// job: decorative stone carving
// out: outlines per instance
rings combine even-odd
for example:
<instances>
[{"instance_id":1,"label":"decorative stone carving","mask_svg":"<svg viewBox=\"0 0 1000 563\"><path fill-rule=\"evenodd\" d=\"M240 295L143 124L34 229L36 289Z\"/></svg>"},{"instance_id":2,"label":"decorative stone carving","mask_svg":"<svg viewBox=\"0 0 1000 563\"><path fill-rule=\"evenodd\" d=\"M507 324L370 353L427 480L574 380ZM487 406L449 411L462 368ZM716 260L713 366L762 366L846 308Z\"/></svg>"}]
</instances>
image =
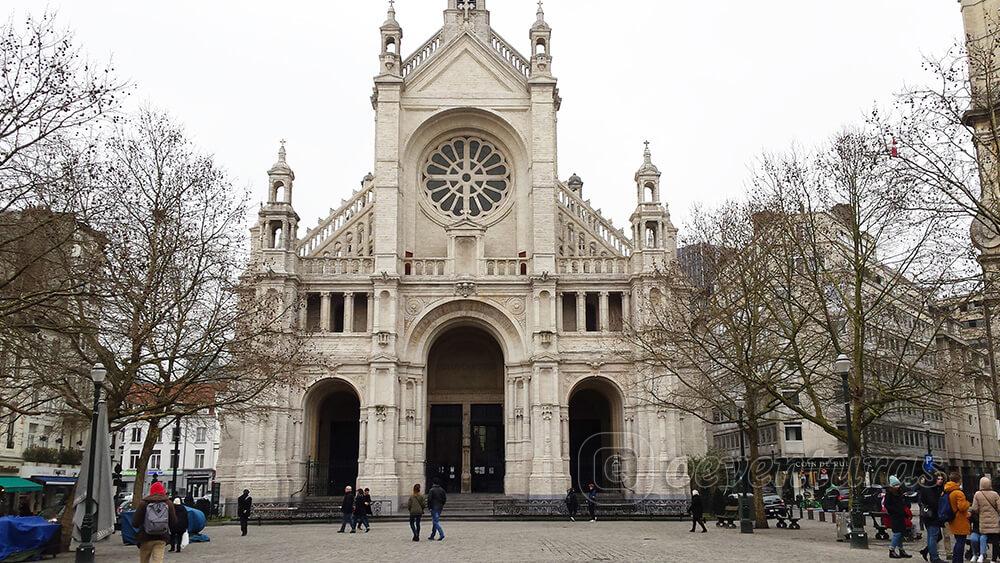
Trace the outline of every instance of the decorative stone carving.
<instances>
[{"instance_id":1,"label":"decorative stone carving","mask_svg":"<svg viewBox=\"0 0 1000 563\"><path fill-rule=\"evenodd\" d=\"M514 410L514 414L515 418L519 419L523 419L524 415L524 409L520 407L516 407Z\"/></svg>"},{"instance_id":2,"label":"decorative stone carving","mask_svg":"<svg viewBox=\"0 0 1000 563\"><path fill-rule=\"evenodd\" d=\"M477 290L475 282L467 281L463 281L461 282L457 282L455 286L455 294L466 298L476 293Z\"/></svg>"},{"instance_id":3,"label":"decorative stone carving","mask_svg":"<svg viewBox=\"0 0 1000 563\"><path fill-rule=\"evenodd\" d=\"M385 422L387 415L387 407L384 405L377 405L375 408L375 417L378 422Z\"/></svg>"},{"instance_id":4,"label":"decorative stone carving","mask_svg":"<svg viewBox=\"0 0 1000 563\"><path fill-rule=\"evenodd\" d=\"M386 331L381 331L376 333L376 338L379 345L383 347L387 346L390 342L390 333Z\"/></svg>"},{"instance_id":5,"label":"decorative stone carving","mask_svg":"<svg viewBox=\"0 0 1000 563\"><path fill-rule=\"evenodd\" d=\"M405 413L405 417L407 421L411 421L415 420L415 417L416 413L415 409L406 409Z\"/></svg>"},{"instance_id":6,"label":"decorative stone carving","mask_svg":"<svg viewBox=\"0 0 1000 563\"><path fill-rule=\"evenodd\" d=\"M544 420L548 421L552 419L552 407L549 405L543 405L541 409L541 415Z\"/></svg>"}]
</instances>

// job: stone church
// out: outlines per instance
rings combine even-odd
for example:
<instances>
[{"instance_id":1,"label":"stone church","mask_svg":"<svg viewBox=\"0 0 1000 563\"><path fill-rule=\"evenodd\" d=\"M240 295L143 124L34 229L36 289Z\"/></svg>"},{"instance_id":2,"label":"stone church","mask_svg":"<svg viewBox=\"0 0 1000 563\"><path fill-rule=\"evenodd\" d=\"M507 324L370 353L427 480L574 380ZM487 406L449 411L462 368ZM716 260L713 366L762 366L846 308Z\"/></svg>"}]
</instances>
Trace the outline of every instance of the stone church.
<instances>
[{"instance_id":1,"label":"stone church","mask_svg":"<svg viewBox=\"0 0 1000 563\"><path fill-rule=\"evenodd\" d=\"M688 496L685 456L705 451L705 430L698 420L655 404L637 381L639 368L621 353L623 328L641 321L645 304L663 294L652 271L676 258L677 232L661 199L661 173L653 163L648 143L634 178L636 205L627 230L617 227L589 204L580 177L559 178L556 118L562 101L552 66L552 33L540 4L530 32L530 56L525 56L491 28L487 0L447 0L443 27L404 59L403 32L391 5L381 31L381 52L371 100L375 115L375 162L357 190L316 227L301 226L293 202L295 174L287 162L284 145L268 175L268 196L252 234L252 270L263 272L258 291L275 291L298 304L286 327L303 334L331 363L310 373L305 386L281 392L279 409L260 422L226 421L218 472L227 500L249 487L257 500L283 501L339 495L348 484L371 488L373 497L395 509L415 485L439 478L449 492L497 495L525 501L561 498L569 486L595 485L618 494L678 502Z\"/></svg>"}]
</instances>

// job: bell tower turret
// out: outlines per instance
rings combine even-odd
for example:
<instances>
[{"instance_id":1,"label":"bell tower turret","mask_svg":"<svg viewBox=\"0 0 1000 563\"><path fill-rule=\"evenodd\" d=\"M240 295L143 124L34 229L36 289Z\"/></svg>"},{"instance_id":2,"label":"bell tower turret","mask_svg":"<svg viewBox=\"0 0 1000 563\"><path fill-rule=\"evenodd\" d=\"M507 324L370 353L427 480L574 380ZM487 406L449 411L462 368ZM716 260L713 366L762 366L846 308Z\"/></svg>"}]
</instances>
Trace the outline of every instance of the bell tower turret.
<instances>
[{"instance_id":1,"label":"bell tower turret","mask_svg":"<svg viewBox=\"0 0 1000 563\"><path fill-rule=\"evenodd\" d=\"M550 53L551 33L551 28L545 21L543 5L542 0L539 0L536 16L536 21L532 26L529 32L529 36L532 50L531 57L531 70L532 76L551 76L551 62L552 58Z\"/></svg>"},{"instance_id":2,"label":"bell tower turret","mask_svg":"<svg viewBox=\"0 0 1000 563\"><path fill-rule=\"evenodd\" d=\"M380 28L381 38L380 69L380 75L401 76L401 44L403 32L401 27L395 18L394 0L389 0L389 6L386 20Z\"/></svg>"},{"instance_id":3,"label":"bell tower turret","mask_svg":"<svg viewBox=\"0 0 1000 563\"><path fill-rule=\"evenodd\" d=\"M645 141L644 162L635 175L637 194L637 206L630 219L632 227L635 252L633 253L634 269L644 272L652 271L664 263L675 259L677 230L672 224L668 212L661 202L660 191L661 173L652 160L649 142Z\"/></svg>"},{"instance_id":4,"label":"bell tower turret","mask_svg":"<svg viewBox=\"0 0 1000 563\"><path fill-rule=\"evenodd\" d=\"M268 171L268 200L261 208L259 213L257 246L262 252L265 265L275 272L292 272L295 264L295 244L299 219L292 205L293 183L296 175L286 162L285 140L282 140L278 153L278 160Z\"/></svg>"}]
</instances>

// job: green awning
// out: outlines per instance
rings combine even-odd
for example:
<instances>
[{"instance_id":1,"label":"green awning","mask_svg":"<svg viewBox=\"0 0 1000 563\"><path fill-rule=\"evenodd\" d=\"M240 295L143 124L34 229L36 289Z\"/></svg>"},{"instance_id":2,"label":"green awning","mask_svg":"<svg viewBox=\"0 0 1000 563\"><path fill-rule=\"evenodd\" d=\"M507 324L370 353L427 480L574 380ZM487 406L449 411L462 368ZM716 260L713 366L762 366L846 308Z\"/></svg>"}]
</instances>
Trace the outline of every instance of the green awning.
<instances>
[{"instance_id":1,"label":"green awning","mask_svg":"<svg viewBox=\"0 0 1000 563\"><path fill-rule=\"evenodd\" d=\"M0 477L0 489L4 493L19 493L40 491L43 489L42 485L35 482L17 477Z\"/></svg>"}]
</instances>

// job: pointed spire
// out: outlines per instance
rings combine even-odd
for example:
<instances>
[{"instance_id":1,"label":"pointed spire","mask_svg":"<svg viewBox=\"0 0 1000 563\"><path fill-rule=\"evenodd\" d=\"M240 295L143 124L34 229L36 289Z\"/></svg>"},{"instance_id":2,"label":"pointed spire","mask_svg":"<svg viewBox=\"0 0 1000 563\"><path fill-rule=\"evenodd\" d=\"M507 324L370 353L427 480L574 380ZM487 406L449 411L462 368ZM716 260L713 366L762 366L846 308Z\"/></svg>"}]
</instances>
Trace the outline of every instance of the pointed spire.
<instances>
[{"instance_id":1,"label":"pointed spire","mask_svg":"<svg viewBox=\"0 0 1000 563\"><path fill-rule=\"evenodd\" d=\"M636 178L645 175L652 175L659 176L660 172L656 166L652 162L650 146L650 142L647 140L643 142L645 146L643 154L643 164L637 172L636 174Z\"/></svg>"},{"instance_id":2,"label":"pointed spire","mask_svg":"<svg viewBox=\"0 0 1000 563\"><path fill-rule=\"evenodd\" d=\"M401 28L396 20L396 13L394 5L395 0L389 0L389 6L387 12L387 18L382 27L383 30L388 29L396 29Z\"/></svg>"},{"instance_id":3,"label":"pointed spire","mask_svg":"<svg viewBox=\"0 0 1000 563\"><path fill-rule=\"evenodd\" d=\"M294 180L294 173L288 165L287 162L286 140L281 138L277 161L268 172L270 175L283 174L291 176Z\"/></svg>"},{"instance_id":4,"label":"pointed spire","mask_svg":"<svg viewBox=\"0 0 1000 563\"><path fill-rule=\"evenodd\" d=\"M538 0L538 8L536 14L537 18L535 23L533 24L532 29L538 30L539 29L549 30L550 28L546 22L542 0Z\"/></svg>"}]
</instances>

